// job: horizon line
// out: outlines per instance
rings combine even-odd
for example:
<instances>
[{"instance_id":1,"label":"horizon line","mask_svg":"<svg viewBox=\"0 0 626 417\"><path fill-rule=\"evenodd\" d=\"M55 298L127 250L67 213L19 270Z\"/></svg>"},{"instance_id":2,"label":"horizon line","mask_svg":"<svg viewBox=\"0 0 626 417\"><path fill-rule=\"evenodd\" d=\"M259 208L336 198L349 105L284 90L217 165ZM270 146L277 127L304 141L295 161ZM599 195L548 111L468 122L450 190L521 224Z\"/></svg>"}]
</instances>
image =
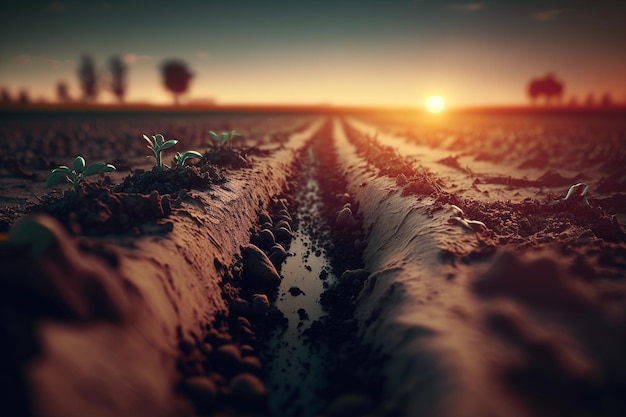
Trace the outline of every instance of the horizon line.
<instances>
[{"instance_id":1,"label":"horizon line","mask_svg":"<svg viewBox=\"0 0 626 417\"><path fill-rule=\"evenodd\" d=\"M192 112L281 112L321 112L326 111L349 112L388 112L429 113L421 106L395 105L382 106L364 105L339 105L328 103L299 104L287 103L242 103L224 104L210 103L170 104L139 102L131 103L89 103L83 102L61 103L56 102L42 103L33 102L29 103L0 103L0 111L21 112L54 111L81 112L103 111ZM578 105L495 104L485 105L471 105L448 107L441 113L487 112L502 113L510 112L547 113L617 113L626 112L626 103L614 103L610 105L596 105L592 106Z\"/></svg>"}]
</instances>

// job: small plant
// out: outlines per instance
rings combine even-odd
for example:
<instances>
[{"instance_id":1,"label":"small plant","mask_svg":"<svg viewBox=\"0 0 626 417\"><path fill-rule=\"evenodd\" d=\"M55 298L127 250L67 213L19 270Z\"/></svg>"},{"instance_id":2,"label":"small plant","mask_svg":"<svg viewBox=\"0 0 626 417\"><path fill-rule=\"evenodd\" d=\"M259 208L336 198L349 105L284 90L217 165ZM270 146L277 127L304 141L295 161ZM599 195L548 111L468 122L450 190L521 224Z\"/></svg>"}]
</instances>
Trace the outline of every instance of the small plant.
<instances>
[{"instance_id":1,"label":"small plant","mask_svg":"<svg viewBox=\"0 0 626 417\"><path fill-rule=\"evenodd\" d=\"M166 149L171 148L179 142L176 140L171 140L165 141L165 140L162 134L152 135L153 141L144 134L143 137L148 144L148 148L154 153L155 160L155 165L158 170L162 170L162 157L161 152Z\"/></svg>"},{"instance_id":2,"label":"small plant","mask_svg":"<svg viewBox=\"0 0 626 417\"><path fill-rule=\"evenodd\" d=\"M187 159L196 158L202 158L202 154L196 151L187 151L183 153L177 152L176 151L175 157L175 161L178 168L179 169L183 169L184 165L184 163Z\"/></svg>"},{"instance_id":3,"label":"small plant","mask_svg":"<svg viewBox=\"0 0 626 417\"><path fill-rule=\"evenodd\" d=\"M451 204L450 206L452 214L448 220L448 223L453 224L457 224L461 225L467 229L478 232L482 232L488 230L487 226L483 222L476 220L470 220L465 218L465 215L462 209L455 205Z\"/></svg>"},{"instance_id":4,"label":"small plant","mask_svg":"<svg viewBox=\"0 0 626 417\"><path fill-rule=\"evenodd\" d=\"M578 199L583 206L590 206L586 196L589 188L587 184L583 183L578 183L571 186L565 196L564 200L570 200Z\"/></svg>"},{"instance_id":5,"label":"small plant","mask_svg":"<svg viewBox=\"0 0 626 417\"><path fill-rule=\"evenodd\" d=\"M220 147L225 147L232 148L232 140L234 136L240 136L240 133L236 132L236 130L232 130L232 131L219 134L213 131L209 131L209 134L212 140L218 143Z\"/></svg>"},{"instance_id":6,"label":"small plant","mask_svg":"<svg viewBox=\"0 0 626 417\"><path fill-rule=\"evenodd\" d=\"M85 177L97 174L116 171L116 167L112 165L97 162L90 164L87 168L85 159L81 156L78 156L73 160L71 168L63 165L54 169L48 177L45 184L46 188L52 187L64 181L70 182L74 186L74 190L79 191L81 183Z\"/></svg>"}]
</instances>

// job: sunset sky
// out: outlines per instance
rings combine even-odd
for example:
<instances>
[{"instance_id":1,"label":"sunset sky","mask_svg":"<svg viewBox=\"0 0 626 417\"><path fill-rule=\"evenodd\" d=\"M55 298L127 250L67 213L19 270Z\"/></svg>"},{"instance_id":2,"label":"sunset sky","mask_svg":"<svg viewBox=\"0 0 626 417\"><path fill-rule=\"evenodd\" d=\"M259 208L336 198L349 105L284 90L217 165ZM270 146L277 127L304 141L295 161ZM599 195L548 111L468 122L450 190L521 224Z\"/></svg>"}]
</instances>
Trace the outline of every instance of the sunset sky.
<instances>
[{"instance_id":1,"label":"sunset sky","mask_svg":"<svg viewBox=\"0 0 626 417\"><path fill-rule=\"evenodd\" d=\"M270 0L144 1L41 1L3 0L0 6L0 85L14 95L21 89L27 89L32 100L56 100L56 82L65 81L73 98L80 98L77 69L83 55L89 54L104 74L112 55L122 56L129 65L127 102L149 101L170 104L173 98L163 87L160 65L169 58L183 59L195 75L184 101L212 99L219 103L276 103L405 106L421 105L430 94L442 95L450 106L527 104L526 86L530 78L552 72L565 83L566 101L575 95L580 102L589 94L611 93L615 101L626 101L626 0L515 1L379 0L343 1L339 0L279 1ZM112 102L112 95L104 90L98 97L100 102Z\"/></svg>"}]
</instances>

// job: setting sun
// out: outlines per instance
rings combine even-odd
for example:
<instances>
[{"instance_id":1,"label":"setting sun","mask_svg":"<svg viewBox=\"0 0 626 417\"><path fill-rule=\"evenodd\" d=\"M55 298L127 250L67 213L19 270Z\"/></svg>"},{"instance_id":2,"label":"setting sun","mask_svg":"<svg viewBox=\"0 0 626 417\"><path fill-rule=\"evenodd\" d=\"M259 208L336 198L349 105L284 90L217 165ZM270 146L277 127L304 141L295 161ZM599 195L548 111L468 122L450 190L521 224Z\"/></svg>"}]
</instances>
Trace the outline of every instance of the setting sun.
<instances>
[{"instance_id":1,"label":"setting sun","mask_svg":"<svg viewBox=\"0 0 626 417\"><path fill-rule=\"evenodd\" d=\"M437 113L441 112L444 108L445 107L445 103L442 97L438 96L432 96L427 99L426 103L426 107L427 111L433 113Z\"/></svg>"}]
</instances>

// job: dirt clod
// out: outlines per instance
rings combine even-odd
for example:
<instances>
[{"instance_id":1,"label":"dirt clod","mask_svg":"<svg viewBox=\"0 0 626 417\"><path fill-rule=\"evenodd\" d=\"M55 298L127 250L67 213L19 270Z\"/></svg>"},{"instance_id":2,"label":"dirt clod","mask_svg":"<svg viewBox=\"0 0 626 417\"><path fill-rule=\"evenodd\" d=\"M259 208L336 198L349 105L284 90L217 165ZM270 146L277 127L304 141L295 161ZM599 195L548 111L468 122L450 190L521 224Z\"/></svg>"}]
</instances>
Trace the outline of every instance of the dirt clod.
<instances>
[{"instance_id":1,"label":"dirt clod","mask_svg":"<svg viewBox=\"0 0 626 417\"><path fill-rule=\"evenodd\" d=\"M208 412L211 410L218 396L218 390L214 380L206 376L196 376L185 379L182 385L182 389L190 398L198 410L203 413Z\"/></svg>"},{"instance_id":2,"label":"dirt clod","mask_svg":"<svg viewBox=\"0 0 626 417\"><path fill-rule=\"evenodd\" d=\"M233 377L229 385L232 391L232 396L237 406L244 410L259 410L264 408L268 393L267 389L260 379L251 373L242 373Z\"/></svg>"},{"instance_id":3,"label":"dirt clod","mask_svg":"<svg viewBox=\"0 0 626 417\"><path fill-rule=\"evenodd\" d=\"M252 289L263 293L269 295L273 294L279 285L281 281L280 277L274 266L264 252L256 246L250 244L243 248L243 278L247 285Z\"/></svg>"}]
</instances>

